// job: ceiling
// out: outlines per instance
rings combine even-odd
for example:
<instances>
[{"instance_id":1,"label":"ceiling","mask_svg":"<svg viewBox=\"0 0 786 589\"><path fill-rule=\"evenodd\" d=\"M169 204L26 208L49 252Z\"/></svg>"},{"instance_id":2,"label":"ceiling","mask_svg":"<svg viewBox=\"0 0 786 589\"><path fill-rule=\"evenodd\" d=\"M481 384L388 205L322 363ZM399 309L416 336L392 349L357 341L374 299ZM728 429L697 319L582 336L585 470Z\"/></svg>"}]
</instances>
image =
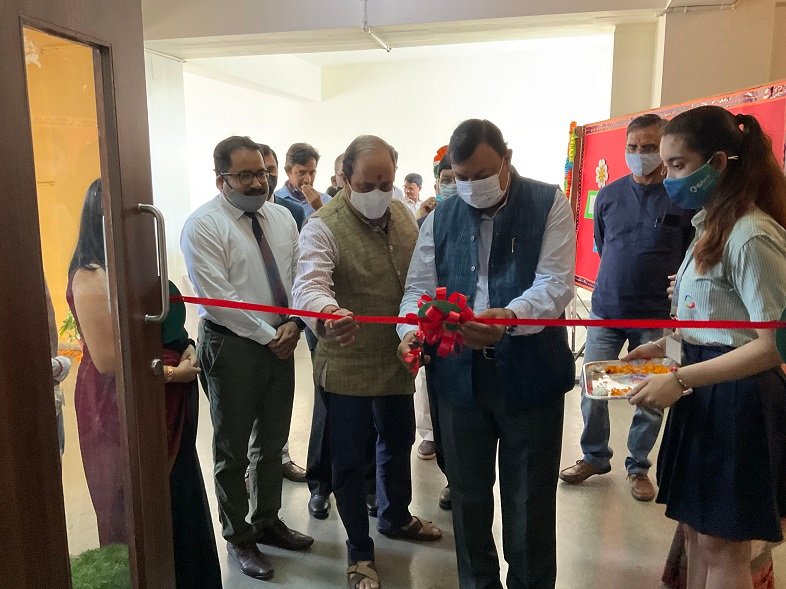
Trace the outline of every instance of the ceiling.
<instances>
[{"instance_id":1,"label":"ceiling","mask_svg":"<svg viewBox=\"0 0 786 589\"><path fill-rule=\"evenodd\" d=\"M388 53L377 46L372 49L293 54L294 56L307 62L322 67L384 62L385 63L421 60L425 58L432 59L456 59L465 56L492 55L497 56L509 52L521 51L525 47L530 50L533 43L542 42L545 46L558 42L566 34L542 35L537 40L530 37L504 41L456 42L458 44L418 46L397 48ZM599 26L585 31L573 31L570 37L583 36L590 36L611 32L612 26L603 27Z\"/></svg>"},{"instance_id":2,"label":"ceiling","mask_svg":"<svg viewBox=\"0 0 786 589\"><path fill-rule=\"evenodd\" d=\"M509 41L537 38L606 33L616 25L657 21L658 12L651 10L587 13L579 15L556 15L413 24L381 27L374 27L373 32L393 48L390 56L407 48L440 45ZM145 44L146 48L184 60L208 57L225 57L249 55L290 54L333 54L337 52L367 50L384 53L377 43L359 28L298 32L266 33L228 36L149 40ZM339 55L313 58L318 65L332 65L343 62Z\"/></svg>"}]
</instances>

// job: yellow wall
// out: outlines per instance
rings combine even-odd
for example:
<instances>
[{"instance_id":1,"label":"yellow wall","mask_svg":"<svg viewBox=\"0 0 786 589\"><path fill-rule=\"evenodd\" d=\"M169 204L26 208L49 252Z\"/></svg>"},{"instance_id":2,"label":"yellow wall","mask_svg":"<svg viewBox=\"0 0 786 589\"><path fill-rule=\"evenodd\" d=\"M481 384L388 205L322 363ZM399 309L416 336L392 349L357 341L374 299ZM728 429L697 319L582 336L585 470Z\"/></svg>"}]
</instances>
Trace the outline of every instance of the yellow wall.
<instances>
[{"instance_id":1,"label":"yellow wall","mask_svg":"<svg viewBox=\"0 0 786 589\"><path fill-rule=\"evenodd\" d=\"M52 295L58 326L64 319L68 309L65 298L68 266L75 247L82 205L87 188L94 179L100 176L100 164L92 49L82 45L30 29L26 29L28 57L27 76L35 161L41 237L45 276Z\"/></svg>"}]
</instances>

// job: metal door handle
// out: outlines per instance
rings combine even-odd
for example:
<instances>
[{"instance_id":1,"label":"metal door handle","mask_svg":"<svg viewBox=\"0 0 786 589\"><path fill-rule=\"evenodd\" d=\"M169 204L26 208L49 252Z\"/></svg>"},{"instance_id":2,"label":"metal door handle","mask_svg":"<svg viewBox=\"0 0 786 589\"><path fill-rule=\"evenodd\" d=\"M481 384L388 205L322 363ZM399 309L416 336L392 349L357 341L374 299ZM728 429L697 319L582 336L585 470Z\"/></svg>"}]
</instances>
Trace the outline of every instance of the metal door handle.
<instances>
[{"instance_id":1,"label":"metal door handle","mask_svg":"<svg viewBox=\"0 0 786 589\"><path fill-rule=\"evenodd\" d=\"M149 204L139 204L138 209L140 213L147 213L152 215L156 222L158 267L159 265L160 281L161 311L158 315L145 314L145 323L162 323L166 318L170 310L169 287L166 248L165 221L162 212L156 207Z\"/></svg>"}]
</instances>

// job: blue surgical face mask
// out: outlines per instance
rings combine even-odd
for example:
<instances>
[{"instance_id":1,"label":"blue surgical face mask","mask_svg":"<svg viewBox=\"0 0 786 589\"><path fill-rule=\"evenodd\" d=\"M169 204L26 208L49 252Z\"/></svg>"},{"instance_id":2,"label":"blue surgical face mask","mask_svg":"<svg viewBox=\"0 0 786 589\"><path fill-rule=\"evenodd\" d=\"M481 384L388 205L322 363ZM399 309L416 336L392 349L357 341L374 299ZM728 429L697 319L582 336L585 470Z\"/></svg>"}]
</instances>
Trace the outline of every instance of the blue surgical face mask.
<instances>
[{"instance_id":1,"label":"blue surgical face mask","mask_svg":"<svg viewBox=\"0 0 786 589\"><path fill-rule=\"evenodd\" d=\"M656 170L662 163L659 153L627 153L626 151L625 156L626 164L634 176L643 177L647 176Z\"/></svg>"},{"instance_id":2,"label":"blue surgical face mask","mask_svg":"<svg viewBox=\"0 0 786 589\"><path fill-rule=\"evenodd\" d=\"M679 207L685 209L701 209L715 189L720 178L720 173L710 165L711 158L704 164L687 177L673 179L665 178L663 184L669 198Z\"/></svg>"},{"instance_id":3,"label":"blue surgical face mask","mask_svg":"<svg viewBox=\"0 0 786 589\"><path fill-rule=\"evenodd\" d=\"M440 202L453 196L457 195L457 187L455 183L450 183L446 184L439 184L439 192L436 196L436 201Z\"/></svg>"}]
</instances>

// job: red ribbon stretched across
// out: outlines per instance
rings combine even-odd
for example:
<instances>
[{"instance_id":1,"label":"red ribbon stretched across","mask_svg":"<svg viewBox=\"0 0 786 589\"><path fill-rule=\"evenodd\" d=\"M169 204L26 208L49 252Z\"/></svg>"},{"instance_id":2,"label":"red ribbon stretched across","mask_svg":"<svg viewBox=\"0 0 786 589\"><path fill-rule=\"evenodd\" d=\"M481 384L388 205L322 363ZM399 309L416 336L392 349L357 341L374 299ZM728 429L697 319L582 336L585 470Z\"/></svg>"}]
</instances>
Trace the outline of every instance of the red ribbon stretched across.
<instances>
[{"instance_id":1,"label":"red ribbon stretched across","mask_svg":"<svg viewBox=\"0 0 786 589\"><path fill-rule=\"evenodd\" d=\"M460 324L470 320L489 325L520 326L573 326L642 329L664 328L743 329L786 329L786 321L724 321L636 319L532 319L478 318L467 305L466 296L460 293L453 293L448 297L445 287L436 288L435 299L424 293L418 301L418 308L426 307L425 312L419 314L411 313L404 317L392 316L373 316L355 315L354 319L359 323L388 324L408 324L417 326L416 345L405 355L404 360L412 373L416 375L423 362L422 344L437 345L437 355L444 357L463 348L463 338L459 330ZM218 299L183 296L171 296L171 301L234 309L289 315L327 320L340 319L344 316L297 309ZM445 301L448 305L436 305L435 301Z\"/></svg>"},{"instance_id":2,"label":"red ribbon stretched across","mask_svg":"<svg viewBox=\"0 0 786 589\"><path fill-rule=\"evenodd\" d=\"M690 320L666 319L527 319L485 318L473 317L472 321L492 325L521 326L569 326L627 328L641 329L646 328L668 328L749 329L779 329L786 328L786 321ZM210 298L183 296L171 296L170 301L218 307L297 316L326 320L333 319L340 319L344 316L334 314L315 312L298 309ZM371 316L357 315L353 318L360 323L418 325L418 317L414 313L406 316Z\"/></svg>"}]
</instances>

